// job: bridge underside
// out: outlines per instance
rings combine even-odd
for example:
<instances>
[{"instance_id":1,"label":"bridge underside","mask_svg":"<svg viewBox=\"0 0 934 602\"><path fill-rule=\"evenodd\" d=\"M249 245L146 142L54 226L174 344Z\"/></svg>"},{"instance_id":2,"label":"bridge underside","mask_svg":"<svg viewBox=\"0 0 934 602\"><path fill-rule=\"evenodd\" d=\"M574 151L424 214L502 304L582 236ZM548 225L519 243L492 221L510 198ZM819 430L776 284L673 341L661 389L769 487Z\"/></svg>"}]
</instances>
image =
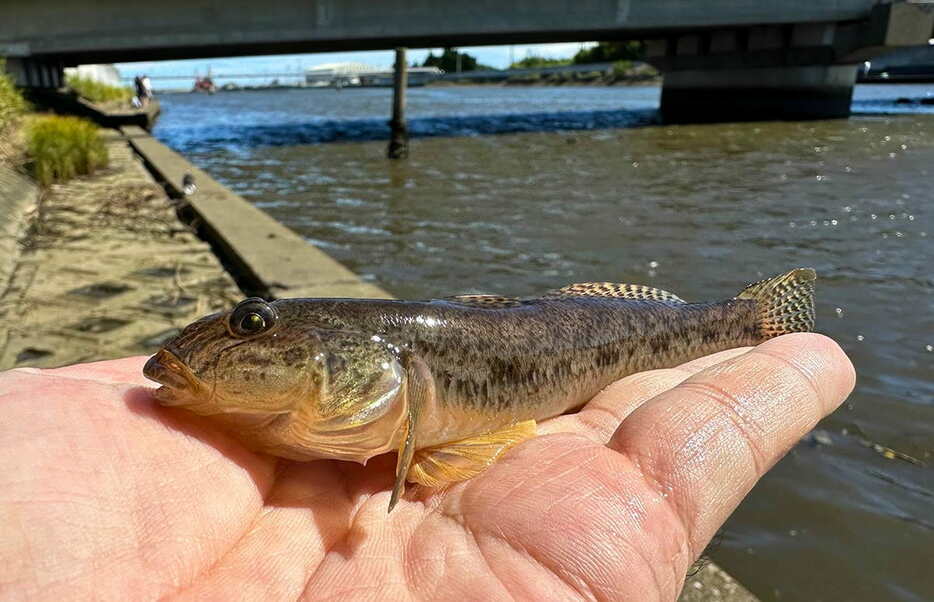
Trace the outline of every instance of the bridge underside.
<instances>
[{"instance_id":1,"label":"bridge underside","mask_svg":"<svg viewBox=\"0 0 934 602\"><path fill-rule=\"evenodd\" d=\"M308 0L268 0L259 4L245 0L167 0L162 3L128 3L123 0L99 0L92 6L73 0L36 0L15 3L7 12L13 26L0 29L0 54L8 57L7 66L21 86L59 87L63 66L85 63L326 51L383 49L395 46L422 47L622 39L649 40L649 61L664 74L661 111L664 119L670 122L841 117L848 115L857 62L900 47L926 44L934 28L934 13L918 5L901 2L881 5L874 0L838 0L832 3L797 0L749 5L738 11L733 1L688 3L678 0L578 0L573 11L558 1L488 0L466 3L444 0L428 3L405 0Z\"/></svg>"},{"instance_id":2,"label":"bridge underside","mask_svg":"<svg viewBox=\"0 0 934 602\"><path fill-rule=\"evenodd\" d=\"M765 3L707 0L701 3L678 0L476 0L267 0L162 0L158 2L129 2L122 0L9 0L4 2L0 42L0 55L53 57L76 63L115 62L184 58L392 48L398 46L423 47L552 42L603 39L636 39L711 28L811 22L842 22L863 20L880 0L787 0Z\"/></svg>"}]
</instances>

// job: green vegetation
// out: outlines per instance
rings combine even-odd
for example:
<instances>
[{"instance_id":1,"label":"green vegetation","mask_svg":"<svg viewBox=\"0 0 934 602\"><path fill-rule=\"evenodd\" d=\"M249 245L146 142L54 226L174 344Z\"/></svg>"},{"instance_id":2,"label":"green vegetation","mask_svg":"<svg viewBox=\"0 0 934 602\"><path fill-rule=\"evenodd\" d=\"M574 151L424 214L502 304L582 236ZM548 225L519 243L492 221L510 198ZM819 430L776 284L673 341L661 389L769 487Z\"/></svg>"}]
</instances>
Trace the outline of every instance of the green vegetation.
<instances>
[{"instance_id":1,"label":"green vegetation","mask_svg":"<svg viewBox=\"0 0 934 602\"><path fill-rule=\"evenodd\" d=\"M507 84L520 84L525 85L540 84L542 81L542 76L538 73L530 73L532 74L518 75L512 75L507 80Z\"/></svg>"},{"instance_id":2,"label":"green vegetation","mask_svg":"<svg viewBox=\"0 0 934 602\"><path fill-rule=\"evenodd\" d=\"M644 43L637 41L628 41L626 42L600 42L595 46L580 50L573 59L574 64L582 64L598 62L606 62L626 60L643 60L645 56L645 48Z\"/></svg>"},{"instance_id":3,"label":"green vegetation","mask_svg":"<svg viewBox=\"0 0 934 602\"><path fill-rule=\"evenodd\" d=\"M510 64L509 69L520 69L539 68L563 66L573 63L571 59L562 59L550 58L534 55L529 55L523 59Z\"/></svg>"},{"instance_id":4,"label":"green vegetation","mask_svg":"<svg viewBox=\"0 0 934 602\"><path fill-rule=\"evenodd\" d=\"M622 79L626 77L633 68L633 62L629 60L620 60L615 62L612 67L612 76L616 79Z\"/></svg>"},{"instance_id":5,"label":"green vegetation","mask_svg":"<svg viewBox=\"0 0 934 602\"><path fill-rule=\"evenodd\" d=\"M33 118L26 128L26 141L27 153L30 159L33 176L43 187L53 183L67 180L77 175L91 174L98 168L106 165L108 161L107 149L100 135L98 127L86 120L74 117L46 115Z\"/></svg>"},{"instance_id":6,"label":"green vegetation","mask_svg":"<svg viewBox=\"0 0 934 602\"><path fill-rule=\"evenodd\" d=\"M68 76L66 80L67 85L81 97L93 103L120 102L129 101L132 97L134 93L132 89L128 87L110 85L89 78L77 76Z\"/></svg>"},{"instance_id":7,"label":"green vegetation","mask_svg":"<svg viewBox=\"0 0 934 602\"><path fill-rule=\"evenodd\" d=\"M28 108L28 104L16 88L12 80L5 72L5 60L0 56L0 134L3 134Z\"/></svg>"},{"instance_id":8,"label":"green vegetation","mask_svg":"<svg viewBox=\"0 0 934 602\"><path fill-rule=\"evenodd\" d=\"M475 57L467 53L457 51L450 48L445 48L442 54L436 57L431 51L422 66L430 67L431 66L437 67L448 73L454 73L458 71L458 60L459 58L459 71L488 70L493 70L494 68L490 66L478 63Z\"/></svg>"}]
</instances>

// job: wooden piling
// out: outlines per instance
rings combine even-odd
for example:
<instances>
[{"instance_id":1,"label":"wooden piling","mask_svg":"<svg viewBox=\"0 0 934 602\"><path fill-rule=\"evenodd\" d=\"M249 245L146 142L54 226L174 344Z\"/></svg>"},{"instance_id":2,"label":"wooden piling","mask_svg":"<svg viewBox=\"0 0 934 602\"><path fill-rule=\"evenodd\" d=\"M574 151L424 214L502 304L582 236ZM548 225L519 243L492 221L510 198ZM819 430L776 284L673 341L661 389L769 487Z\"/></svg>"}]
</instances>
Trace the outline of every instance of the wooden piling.
<instances>
[{"instance_id":1,"label":"wooden piling","mask_svg":"<svg viewBox=\"0 0 934 602\"><path fill-rule=\"evenodd\" d=\"M389 159L401 159L408 157L408 135L405 117L405 104L407 85L407 74L406 47L395 48L394 88L392 118L389 123L391 130L388 152Z\"/></svg>"}]
</instances>

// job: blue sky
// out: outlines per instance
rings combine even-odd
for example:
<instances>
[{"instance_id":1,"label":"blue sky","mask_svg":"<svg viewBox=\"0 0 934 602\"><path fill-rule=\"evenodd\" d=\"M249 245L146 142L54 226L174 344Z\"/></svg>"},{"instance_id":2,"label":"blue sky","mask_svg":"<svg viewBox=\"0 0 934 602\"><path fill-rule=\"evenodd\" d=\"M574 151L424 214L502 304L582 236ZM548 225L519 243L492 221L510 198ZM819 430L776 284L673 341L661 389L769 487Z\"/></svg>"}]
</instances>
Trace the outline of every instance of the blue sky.
<instances>
[{"instance_id":1,"label":"blue sky","mask_svg":"<svg viewBox=\"0 0 934 602\"><path fill-rule=\"evenodd\" d=\"M318 64L334 62L361 62L380 67L389 67L395 58L392 50L380 51L343 52L325 53L180 60L128 63L120 63L116 65L122 76L131 78L135 75L144 73L152 76L205 74L210 67L213 75L228 73L301 73L305 69ZM516 60L532 55L556 58L572 57L581 47L594 43L567 43L503 46L483 46L461 49L476 57L480 62L498 68L508 67L512 56ZM441 49L409 49L409 62L415 61L422 62L430 50L440 54ZM247 83L264 83L260 80L243 80ZM216 78L219 83L236 80ZM179 80L178 85L183 88L189 85Z\"/></svg>"}]
</instances>

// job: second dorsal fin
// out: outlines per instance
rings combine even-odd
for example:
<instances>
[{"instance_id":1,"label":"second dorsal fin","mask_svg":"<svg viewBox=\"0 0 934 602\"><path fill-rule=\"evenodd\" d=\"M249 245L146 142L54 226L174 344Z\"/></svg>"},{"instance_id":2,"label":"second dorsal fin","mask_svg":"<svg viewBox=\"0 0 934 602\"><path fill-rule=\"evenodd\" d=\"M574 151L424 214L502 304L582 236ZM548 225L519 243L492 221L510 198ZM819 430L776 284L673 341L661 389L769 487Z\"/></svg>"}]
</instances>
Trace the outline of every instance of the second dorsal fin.
<instances>
[{"instance_id":1,"label":"second dorsal fin","mask_svg":"<svg viewBox=\"0 0 934 602\"><path fill-rule=\"evenodd\" d=\"M597 282L572 284L547 293L545 297L579 297L583 296L623 298L637 300L650 300L677 303L687 303L682 299L672 293L664 290L643 285L637 285L621 283Z\"/></svg>"},{"instance_id":2,"label":"second dorsal fin","mask_svg":"<svg viewBox=\"0 0 934 602\"><path fill-rule=\"evenodd\" d=\"M493 309L499 308L514 307L520 305L521 301L515 298L496 295L478 294L473 295L462 295L443 298L446 301L478 307Z\"/></svg>"}]
</instances>

